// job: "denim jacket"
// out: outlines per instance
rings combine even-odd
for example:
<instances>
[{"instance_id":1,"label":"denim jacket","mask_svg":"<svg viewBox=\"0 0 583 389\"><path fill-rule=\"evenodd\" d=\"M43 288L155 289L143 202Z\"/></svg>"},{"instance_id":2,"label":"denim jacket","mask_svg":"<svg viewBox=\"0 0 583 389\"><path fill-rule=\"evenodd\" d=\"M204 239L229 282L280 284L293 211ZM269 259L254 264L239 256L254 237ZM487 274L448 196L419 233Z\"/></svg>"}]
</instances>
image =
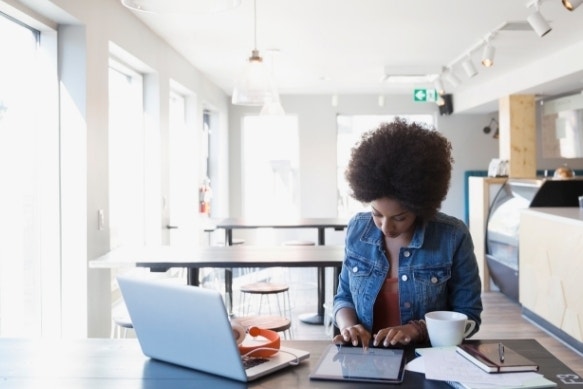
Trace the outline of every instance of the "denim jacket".
<instances>
[{"instance_id":1,"label":"denim jacket","mask_svg":"<svg viewBox=\"0 0 583 389\"><path fill-rule=\"evenodd\" d=\"M422 225L417 226L409 246L400 249L398 274L401 321L404 324L412 320L424 319L425 313L438 310L450 310L463 313L477 323L473 333L478 331L481 322L480 315L482 310L481 293L481 284L471 236L465 224L460 220L439 212L435 218ZM382 232L374 223L370 212L363 212L354 216L348 224L345 241L345 257L340 275L337 293L334 298L333 313L334 319L338 310L345 308L354 308L359 322L370 332L373 325L373 307L381 287L389 271L389 263L384 249Z\"/></svg>"}]
</instances>

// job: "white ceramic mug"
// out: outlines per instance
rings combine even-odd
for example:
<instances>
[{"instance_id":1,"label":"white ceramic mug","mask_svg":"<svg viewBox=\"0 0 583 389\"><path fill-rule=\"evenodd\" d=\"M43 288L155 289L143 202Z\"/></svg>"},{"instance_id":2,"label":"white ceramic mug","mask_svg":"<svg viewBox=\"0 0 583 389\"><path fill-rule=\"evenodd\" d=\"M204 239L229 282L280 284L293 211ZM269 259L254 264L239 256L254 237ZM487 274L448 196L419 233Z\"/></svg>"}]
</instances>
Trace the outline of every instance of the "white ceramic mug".
<instances>
[{"instance_id":1,"label":"white ceramic mug","mask_svg":"<svg viewBox=\"0 0 583 389\"><path fill-rule=\"evenodd\" d=\"M458 312L450 311L434 311L426 314L425 319L431 344L433 347L448 346L455 346L461 344L464 339L473 331L476 325L475 321L468 319L467 315Z\"/></svg>"}]
</instances>

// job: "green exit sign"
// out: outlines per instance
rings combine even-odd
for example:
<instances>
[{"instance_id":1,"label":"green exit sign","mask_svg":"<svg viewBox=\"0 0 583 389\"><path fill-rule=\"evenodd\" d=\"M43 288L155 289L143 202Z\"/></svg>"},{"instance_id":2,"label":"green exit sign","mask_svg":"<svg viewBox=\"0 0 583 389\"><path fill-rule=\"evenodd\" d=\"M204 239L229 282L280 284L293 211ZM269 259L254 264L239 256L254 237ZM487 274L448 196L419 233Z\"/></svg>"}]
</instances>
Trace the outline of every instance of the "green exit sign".
<instances>
[{"instance_id":1,"label":"green exit sign","mask_svg":"<svg viewBox=\"0 0 583 389\"><path fill-rule=\"evenodd\" d=\"M437 97L438 95L436 90L434 89L429 89L421 88L419 89L414 89L413 96L415 102L435 102L437 101Z\"/></svg>"}]
</instances>

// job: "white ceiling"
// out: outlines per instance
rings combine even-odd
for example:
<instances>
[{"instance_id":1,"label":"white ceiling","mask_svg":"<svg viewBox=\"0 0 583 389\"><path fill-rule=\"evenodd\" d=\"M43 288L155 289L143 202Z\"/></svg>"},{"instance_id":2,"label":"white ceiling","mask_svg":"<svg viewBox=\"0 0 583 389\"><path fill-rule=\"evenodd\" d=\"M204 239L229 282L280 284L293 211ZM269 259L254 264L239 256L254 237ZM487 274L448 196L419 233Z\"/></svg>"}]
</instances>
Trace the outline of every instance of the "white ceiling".
<instances>
[{"instance_id":1,"label":"white ceiling","mask_svg":"<svg viewBox=\"0 0 583 389\"><path fill-rule=\"evenodd\" d=\"M566 10L559 0L542 0L540 10L554 30L540 39L525 21L532 9L525 0L296 0L257 0L257 47L264 58L271 63L280 94L412 94L414 87L434 87L430 84L391 85L381 81L387 68L406 73L440 73L444 66L452 65L462 83L457 87L446 84L447 91L454 94L454 101L468 112L491 112L497 109L497 98L502 94L526 93L551 96L583 89L583 66L569 67L569 63L583 63L583 49L570 52L566 48L583 47L583 6L572 12ZM235 80L254 47L253 0L243 0L239 7L225 12L206 14L164 14L134 13L211 80L230 95ZM473 52L472 59L479 72L474 78L468 78L458 63L452 64L503 24L517 22L526 29L516 31L503 29L494 35L492 43L496 48L495 67L485 69L480 63L482 49ZM465 107L460 100L465 96L481 94L485 94L484 99L466 98ZM491 85L500 85L499 92L489 92ZM573 61L564 59L567 52ZM551 75L554 81L546 82Z\"/></svg>"}]
</instances>

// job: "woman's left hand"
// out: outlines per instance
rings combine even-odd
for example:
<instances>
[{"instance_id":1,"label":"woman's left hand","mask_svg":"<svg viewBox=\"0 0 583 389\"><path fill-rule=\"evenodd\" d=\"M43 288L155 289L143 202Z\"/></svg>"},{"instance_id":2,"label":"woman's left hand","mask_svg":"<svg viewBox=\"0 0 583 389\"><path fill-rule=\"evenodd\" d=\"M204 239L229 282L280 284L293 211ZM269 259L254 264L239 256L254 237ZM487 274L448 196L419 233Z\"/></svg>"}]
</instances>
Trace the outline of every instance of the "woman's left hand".
<instances>
[{"instance_id":1,"label":"woman's left hand","mask_svg":"<svg viewBox=\"0 0 583 389\"><path fill-rule=\"evenodd\" d=\"M375 346L381 346L385 347L394 346L398 344L407 345L416 340L420 335L416 328L410 324L385 328L380 330L377 334L374 335L373 344Z\"/></svg>"}]
</instances>

